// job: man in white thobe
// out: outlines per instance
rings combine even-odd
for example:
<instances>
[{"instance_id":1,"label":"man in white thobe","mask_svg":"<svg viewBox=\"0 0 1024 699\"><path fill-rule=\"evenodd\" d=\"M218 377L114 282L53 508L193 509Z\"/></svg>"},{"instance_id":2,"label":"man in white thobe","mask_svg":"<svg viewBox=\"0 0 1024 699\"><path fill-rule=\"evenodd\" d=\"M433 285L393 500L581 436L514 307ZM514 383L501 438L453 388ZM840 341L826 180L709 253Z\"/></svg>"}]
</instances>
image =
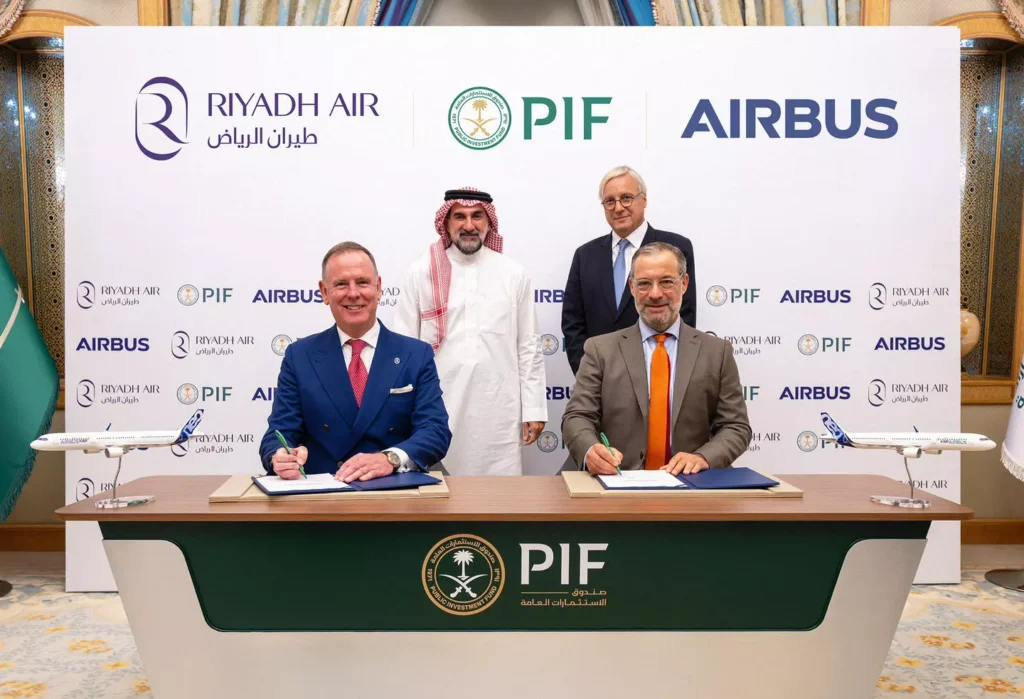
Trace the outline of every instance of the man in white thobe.
<instances>
[{"instance_id":1,"label":"man in white thobe","mask_svg":"<svg viewBox=\"0 0 1024 699\"><path fill-rule=\"evenodd\" d=\"M444 204L435 215L435 228L440 238L411 268L394 316L397 331L432 344L453 440L443 464L451 475L522 475L521 447L536 442L547 420L546 379L530 281L523 266L501 254L502 242L491 196L473 188L446 191Z\"/></svg>"}]
</instances>

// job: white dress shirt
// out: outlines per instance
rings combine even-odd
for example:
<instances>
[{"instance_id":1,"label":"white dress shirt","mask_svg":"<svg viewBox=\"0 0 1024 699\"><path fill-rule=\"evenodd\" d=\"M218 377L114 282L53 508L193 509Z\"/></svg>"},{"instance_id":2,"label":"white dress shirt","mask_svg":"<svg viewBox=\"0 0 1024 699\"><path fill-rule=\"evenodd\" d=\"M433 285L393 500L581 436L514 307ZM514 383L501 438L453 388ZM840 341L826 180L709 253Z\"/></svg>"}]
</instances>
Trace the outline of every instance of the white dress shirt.
<instances>
[{"instance_id":1,"label":"white dress shirt","mask_svg":"<svg viewBox=\"0 0 1024 699\"><path fill-rule=\"evenodd\" d=\"M379 322L375 322L371 329L359 338L353 338L347 334L339 327L337 328L342 347L346 370L350 367L352 356L352 346L348 343L350 339L361 339L367 343L361 351L360 356L369 376L376 347L379 341L380 327ZM401 449L393 447L386 450L396 453L400 458L402 463L394 472L405 472L410 470L408 465L410 460L406 452Z\"/></svg>"}]
</instances>

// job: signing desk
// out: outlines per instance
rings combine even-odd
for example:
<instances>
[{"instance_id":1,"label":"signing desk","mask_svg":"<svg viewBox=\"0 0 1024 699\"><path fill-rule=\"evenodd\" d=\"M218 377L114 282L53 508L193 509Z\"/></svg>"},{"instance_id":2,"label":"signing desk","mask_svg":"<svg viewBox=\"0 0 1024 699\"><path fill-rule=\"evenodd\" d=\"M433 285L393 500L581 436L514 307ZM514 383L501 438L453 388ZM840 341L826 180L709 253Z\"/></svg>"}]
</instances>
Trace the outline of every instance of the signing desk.
<instances>
[{"instance_id":1,"label":"signing desk","mask_svg":"<svg viewBox=\"0 0 1024 699\"><path fill-rule=\"evenodd\" d=\"M571 498L561 477L450 477L445 498L209 503L209 495L225 482L225 476L168 476L143 478L123 486L125 494L154 494L156 502L123 510L96 510L92 498L58 510L62 520L99 520L107 554L156 699L215 697L479 698L628 697L868 699L872 694L921 557L930 520L967 520L971 510L931 495L931 510L897 510L869 502L870 495L903 490L899 484L878 476L797 475L780 477L804 492L802 497L772 498L705 497Z\"/></svg>"}]
</instances>

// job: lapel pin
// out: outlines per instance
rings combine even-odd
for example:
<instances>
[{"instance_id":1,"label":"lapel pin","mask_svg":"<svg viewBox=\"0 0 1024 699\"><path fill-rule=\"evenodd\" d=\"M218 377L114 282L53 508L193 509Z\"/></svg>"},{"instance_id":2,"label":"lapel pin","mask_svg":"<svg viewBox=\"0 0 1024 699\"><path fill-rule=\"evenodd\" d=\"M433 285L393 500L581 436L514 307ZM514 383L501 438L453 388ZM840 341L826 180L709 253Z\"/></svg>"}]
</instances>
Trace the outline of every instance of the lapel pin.
<instances>
[{"instance_id":1,"label":"lapel pin","mask_svg":"<svg viewBox=\"0 0 1024 699\"><path fill-rule=\"evenodd\" d=\"M394 359L394 363L397 365L400 364L400 360L401 361L399 357L395 357Z\"/></svg>"}]
</instances>

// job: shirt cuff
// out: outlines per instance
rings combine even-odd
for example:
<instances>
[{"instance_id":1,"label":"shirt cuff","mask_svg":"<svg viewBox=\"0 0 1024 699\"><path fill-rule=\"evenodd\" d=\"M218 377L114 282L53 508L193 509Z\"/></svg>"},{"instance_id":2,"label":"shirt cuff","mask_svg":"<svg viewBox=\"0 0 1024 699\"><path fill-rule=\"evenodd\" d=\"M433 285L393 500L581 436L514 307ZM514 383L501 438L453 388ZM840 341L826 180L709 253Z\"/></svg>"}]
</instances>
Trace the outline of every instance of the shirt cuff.
<instances>
[{"instance_id":1,"label":"shirt cuff","mask_svg":"<svg viewBox=\"0 0 1024 699\"><path fill-rule=\"evenodd\" d=\"M395 469L395 473L403 473L413 470L410 466L410 459L407 453L401 449L392 447L386 450L391 451L399 456L401 462L399 467Z\"/></svg>"},{"instance_id":2,"label":"shirt cuff","mask_svg":"<svg viewBox=\"0 0 1024 699\"><path fill-rule=\"evenodd\" d=\"M586 459L592 449L597 445L595 444L590 447L585 454L584 458L583 463L581 466L582 470L587 471Z\"/></svg>"}]
</instances>

